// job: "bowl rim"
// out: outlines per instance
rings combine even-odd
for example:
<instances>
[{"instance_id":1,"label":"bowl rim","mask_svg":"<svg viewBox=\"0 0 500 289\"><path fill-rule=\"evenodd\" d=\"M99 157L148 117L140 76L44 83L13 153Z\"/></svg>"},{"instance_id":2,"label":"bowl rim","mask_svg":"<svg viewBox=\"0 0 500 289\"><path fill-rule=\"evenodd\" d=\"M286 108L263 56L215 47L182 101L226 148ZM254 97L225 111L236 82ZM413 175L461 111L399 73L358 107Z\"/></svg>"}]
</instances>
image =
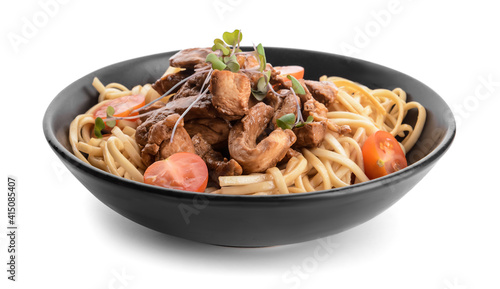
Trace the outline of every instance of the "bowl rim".
<instances>
[{"instance_id":1,"label":"bowl rim","mask_svg":"<svg viewBox=\"0 0 500 289\"><path fill-rule=\"evenodd\" d=\"M200 197L210 198L210 200L233 201L243 200L247 202L257 202L274 200L278 201L316 198L321 196L326 197L339 197L367 192L384 185L402 180L419 171L435 163L448 149L453 141L456 134L456 123L454 117L449 118L446 122L448 125L441 141L430 153L409 166L401 170L382 177L365 182L351 185L345 187L302 193L254 196L250 195L239 195L209 194L201 192L195 192L164 188L126 179L101 170L82 161L60 143L55 135L54 128L50 126L50 120L54 114L54 104L64 97L64 91L83 78L95 75L99 71L105 70L110 67L133 61L139 61L177 52L180 50L173 50L139 57L117 62L98 69L76 80L68 85L55 96L48 106L44 114L42 125L45 138L49 145L55 152L59 156L80 170L118 185L124 185L132 189L136 189L148 194L166 197L173 197L182 199ZM273 47L266 47L266 49L283 50L290 52L307 52L343 58L347 61L354 61L362 64L373 65L396 72L422 85L440 97L451 116L454 114L441 96L425 84L406 74L388 67L372 62L357 58L327 52L293 48ZM249 48L244 46L241 48Z\"/></svg>"}]
</instances>

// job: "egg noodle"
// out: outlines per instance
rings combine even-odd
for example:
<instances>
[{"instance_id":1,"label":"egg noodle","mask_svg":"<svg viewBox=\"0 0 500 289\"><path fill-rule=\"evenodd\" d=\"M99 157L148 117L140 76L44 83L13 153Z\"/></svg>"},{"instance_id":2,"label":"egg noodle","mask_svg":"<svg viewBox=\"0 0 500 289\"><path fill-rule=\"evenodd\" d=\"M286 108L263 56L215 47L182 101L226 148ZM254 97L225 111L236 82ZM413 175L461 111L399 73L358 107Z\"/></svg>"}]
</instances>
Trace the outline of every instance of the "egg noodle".
<instances>
[{"instance_id":1,"label":"egg noodle","mask_svg":"<svg viewBox=\"0 0 500 289\"><path fill-rule=\"evenodd\" d=\"M419 138L426 120L426 109L417 102L407 102L407 93L399 87L392 90L382 89L372 89L343 78L322 76L319 80L333 82L338 89L334 103L327 114L327 131L324 141L318 148L302 149L298 157L293 157L283 166L270 168L266 172L239 176L219 176L220 189L212 187L205 189L205 193L239 195L267 195L309 192L347 186L354 183L364 182L369 180L364 171L362 147L367 138L379 130L390 132L394 136L402 137L401 145L405 153L411 149ZM115 175L140 182L144 182L143 174L146 168L142 161L139 147L135 140L135 129L138 123L121 119L108 135L98 138L93 137L95 119L92 113L103 103L122 96L140 94L146 96L146 104L159 97L150 84L136 86L130 90L120 84L112 83L105 86L95 77L93 85L99 93L98 103L84 114L77 116L70 125L69 140L74 154L84 162ZM402 122L409 111L416 108L418 116L414 126ZM334 127L349 126L350 132L339 134Z\"/></svg>"}]
</instances>

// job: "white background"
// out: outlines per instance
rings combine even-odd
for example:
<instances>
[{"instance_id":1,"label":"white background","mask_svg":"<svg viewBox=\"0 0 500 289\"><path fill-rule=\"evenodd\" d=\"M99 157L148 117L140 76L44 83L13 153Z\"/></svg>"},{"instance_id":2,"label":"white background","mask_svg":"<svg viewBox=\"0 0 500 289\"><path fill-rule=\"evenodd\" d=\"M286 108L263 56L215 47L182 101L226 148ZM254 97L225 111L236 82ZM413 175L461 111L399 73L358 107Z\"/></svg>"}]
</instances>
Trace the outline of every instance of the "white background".
<instances>
[{"instance_id":1,"label":"white background","mask_svg":"<svg viewBox=\"0 0 500 289\"><path fill-rule=\"evenodd\" d=\"M2 107L1 176L14 175L19 179L18 283L6 281L7 244L5 225L0 230L1 288L326 288L399 288L472 289L500 288L500 200L498 182L498 109L500 94L500 18L491 1L412 1L408 0L346 1L251 1L229 0L187 1L66 1L45 8L35 0L2 1L0 9ZM208 46L225 31L231 31L236 28L243 29L245 45L262 42L264 46L282 46L346 54L391 67L421 80L441 95L454 110L458 123L457 137L451 148L424 180L400 201L381 215L362 225L327 239L335 246L326 257L319 260L313 254L320 244L317 240L299 244L259 249L241 249L217 247L179 239L151 231L120 216L94 198L62 165L45 141L42 130L42 117L50 101L63 88L83 75L107 65L135 57L196 46ZM2 194L0 224L6 224L6 194ZM36 27L30 30L27 21Z\"/></svg>"}]
</instances>

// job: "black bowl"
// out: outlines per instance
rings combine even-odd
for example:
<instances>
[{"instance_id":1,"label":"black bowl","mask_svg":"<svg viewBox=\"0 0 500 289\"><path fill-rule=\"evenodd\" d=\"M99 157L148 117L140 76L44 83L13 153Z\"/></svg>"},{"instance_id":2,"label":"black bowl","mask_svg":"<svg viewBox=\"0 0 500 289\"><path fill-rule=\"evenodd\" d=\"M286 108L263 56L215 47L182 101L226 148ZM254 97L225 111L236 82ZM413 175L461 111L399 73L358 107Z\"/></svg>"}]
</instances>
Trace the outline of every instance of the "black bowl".
<instances>
[{"instance_id":1,"label":"black bowl","mask_svg":"<svg viewBox=\"0 0 500 289\"><path fill-rule=\"evenodd\" d=\"M342 76L370 87L391 89L400 87L407 91L410 100L418 101L427 109L428 117L421 138L408 154L409 166L393 174L371 181L343 188L301 194L262 196L240 196L214 195L174 190L151 186L117 177L82 162L72 154L68 140L68 130L70 123L75 116L84 112L97 102L97 94L91 84L93 77L98 76L103 83L118 82L130 87L152 82L161 76L168 66L168 60L176 51L138 58L118 63L93 72L71 84L56 96L49 106L44 116L43 127L47 141L57 155L77 179L102 202L117 212L133 221L163 233L210 244L229 246L252 247L280 245L306 241L340 232L369 220L395 203L426 175L452 143L456 128L452 112L444 101L429 87L407 75L383 66L352 58L337 55L297 49L266 48L267 60L275 65L300 65L305 67L306 79L317 79L323 74ZM416 115L408 114L407 121L413 122Z\"/></svg>"}]
</instances>

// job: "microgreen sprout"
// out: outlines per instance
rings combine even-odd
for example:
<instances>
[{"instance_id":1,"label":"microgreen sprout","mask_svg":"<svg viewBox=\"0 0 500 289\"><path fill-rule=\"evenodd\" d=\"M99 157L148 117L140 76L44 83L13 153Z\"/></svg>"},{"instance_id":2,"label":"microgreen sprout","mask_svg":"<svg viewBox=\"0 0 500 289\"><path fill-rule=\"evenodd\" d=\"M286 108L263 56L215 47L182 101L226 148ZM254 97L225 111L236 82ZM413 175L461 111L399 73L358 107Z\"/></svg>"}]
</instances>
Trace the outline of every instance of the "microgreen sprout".
<instances>
[{"instance_id":1,"label":"microgreen sprout","mask_svg":"<svg viewBox=\"0 0 500 289\"><path fill-rule=\"evenodd\" d=\"M300 83L295 77L291 75L287 75L287 77L292 83L292 89L293 89L295 93L302 95L305 94L305 91L303 87Z\"/></svg>"},{"instance_id":2,"label":"microgreen sprout","mask_svg":"<svg viewBox=\"0 0 500 289\"><path fill-rule=\"evenodd\" d=\"M296 117L294 113L289 113L276 120L277 126L283 129L288 129L299 128L305 125L313 122L314 120L313 116L309 115L306 121L302 121L296 122Z\"/></svg>"},{"instance_id":3,"label":"microgreen sprout","mask_svg":"<svg viewBox=\"0 0 500 289\"><path fill-rule=\"evenodd\" d=\"M101 132L105 127L104 121L99 117L98 116L95 120L94 131L95 136L98 138L102 138L102 134Z\"/></svg>"},{"instance_id":4,"label":"microgreen sprout","mask_svg":"<svg viewBox=\"0 0 500 289\"><path fill-rule=\"evenodd\" d=\"M281 128L284 129L292 129L294 126L296 121L296 117L294 113L288 113L290 114L286 114L276 120L277 125Z\"/></svg>"},{"instance_id":5,"label":"microgreen sprout","mask_svg":"<svg viewBox=\"0 0 500 289\"><path fill-rule=\"evenodd\" d=\"M108 106L106 110L106 118L112 118L115 112L115 111L114 107L110 106ZM106 123L108 126L109 127L114 127L116 124L116 120L112 119L108 120L107 119Z\"/></svg>"},{"instance_id":6,"label":"microgreen sprout","mask_svg":"<svg viewBox=\"0 0 500 289\"><path fill-rule=\"evenodd\" d=\"M269 83L271 76L271 70L265 71L267 62L266 61L265 51L263 46L260 42L256 47L254 46L255 53L260 65L258 70L264 75L258 80L257 84L256 89L252 89L252 94L256 99L260 101L264 99L269 89Z\"/></svg>"},{"instance_id":7,"label":"microgreen sprout","mask_svg":"<svg viewBox=\"0 0 500 289\"><path fill-rule=\"evenodd\" d=\"M232 32L223 32L223 40L219 39L215 39L212 48L213 53L208 54L205 61L212 64L212 69L224 70L226 68L232 72L239 72L240 66L235 55L236 52L241 52L241 49L239 48L242 38L242 34L240 30L235 30ZM218 54L214 53L220 51Z\"/></svg>"},{"instance_id":8,"label":"microgreen sprout","mask_svg":"<svg viewBox=\"0 0 500 289\"><path fill-rule=\"evenodd\" d=\"M264 71L266 67L266 59L265 52L264 48L261 43L259 43L256 48L257 56L258 59L260 64L260 72Z\"/></svg>"},{"instance_id":9,"label":"microgreen sprout","mask_svg":"<svg viewBox=\"0 0 500 289\"><path fill-rule=\"evenodd\" d=\"M95 136L98 138L102 138L102 130L105 129L106 125L110 128L114 127L116 124L116 120L112 117L115 112L114 108L112 106L108 106L106 109L106 121L104 121L101 117L97 117L95 120L94 131Z\"/></svg>"},{"instance_id":10,"label":"microgreen sprout","mask_svg":"<svg viewBox=\"0 0 500 289\"><path fill-rule=\"evenodd\" d=\"M314 117L311 115L309 115L306 120L307 121L301 122L300 122L294 126L297 128L304 126L306 124L312 123L314 121Z\"/></svg>"},{"instance_id":11,"label":"microgreen sprout","mask_svg":"<svg viewBox=\"0 0 500 289\"><path fill-rule=\"evenodd\" d=\"M257 100L262 101L265 97L268 91L268 86L271 75L271 71L270 70L264 72L262 77L259 78L257 82L256 89L252 89L252 94Z\"/></svg>"},{"instance_id":12,"label":"microgreen sprout","mask_svg":"<svg viewBox=\"0 0 500 289\"><path fill-rule=\"evenodd\" d=\"M283 129L291 129L294 127L298 128L303 126L306 124L313 122L314 118L310 115L304 122L300 109L300 101L297 94L301 94L301 95L305 94L305 90L297 79L291 75L287 75L287 78L291 80L292 84L291 90L296 100L297 108L297 119L293 113L287 114L276 120L277 125Z\"/></svg>"}]
</instances>

